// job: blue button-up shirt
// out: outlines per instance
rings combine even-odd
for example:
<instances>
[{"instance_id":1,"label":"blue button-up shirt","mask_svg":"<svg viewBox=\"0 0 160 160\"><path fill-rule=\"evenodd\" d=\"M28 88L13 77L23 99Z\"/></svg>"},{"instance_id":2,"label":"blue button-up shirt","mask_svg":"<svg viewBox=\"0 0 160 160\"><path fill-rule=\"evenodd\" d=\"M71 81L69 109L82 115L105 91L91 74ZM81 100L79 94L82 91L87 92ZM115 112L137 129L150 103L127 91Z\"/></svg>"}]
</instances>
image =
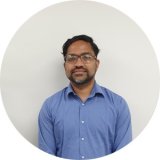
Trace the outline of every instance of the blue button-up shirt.
<instances>
[{"instance_id":1,"label":"blue button-up shirt","mask_svg":"<svg viewBox=\"0 0 160 160\"><path fill-rule=\"evenodd\" d=\"M70 85L47 99L44 103L40 112L39 117L39 148L46 152L57 156L69 159L90 159L104 156L114 152L123 147L130 142L132 138L131 125L131 119L129 109L124 99L118 95L107 89L98 85L99 84L95 83L91 93L85 102L82 102L80 98L75 94Z\"/></svg>"}]
</instances>

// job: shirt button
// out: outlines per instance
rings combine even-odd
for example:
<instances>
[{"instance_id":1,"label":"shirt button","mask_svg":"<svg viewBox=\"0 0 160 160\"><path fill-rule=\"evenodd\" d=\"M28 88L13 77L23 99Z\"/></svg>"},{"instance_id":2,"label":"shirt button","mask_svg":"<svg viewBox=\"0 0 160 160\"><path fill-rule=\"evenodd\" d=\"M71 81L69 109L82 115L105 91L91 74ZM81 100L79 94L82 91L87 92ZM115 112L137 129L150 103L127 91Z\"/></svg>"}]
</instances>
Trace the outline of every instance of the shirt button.
<instances>
[{"instance_id":1,"label":"shirt button","mask_svg":"<svg viewBox=\"0 0 160 160\"><path fill-rule=\"evenodd\" d=\"M84 124L84 121L81 121L82 124Z\"/></svg>"},{"instance_id":2,"label":"shirt button","mask_svg":"<svg viewBox=\"0 0 160 160\"><path fill-rule=\"evenodd\" d=\"M86 104L82 103L82 107L83 106Z\"/></svg>"},{"instance_id":3,"label":"shirt button","mask_svg":"<svg viewBox=\"0 0 160 160\"><path fill-rule=\"evenodd\" d=\"M84 138L82 136L81 140L84 141Z\"/></svg>"},{"instance_id":4,"label":"shirt button","mask_svg":"<svg viewBox=\"0 0 160 160\"><path fill-rule=\"evenodd\" d=\"M84 157L86 156L81 156L82 159L86 158Z\"/></svg>"}]
</instances>

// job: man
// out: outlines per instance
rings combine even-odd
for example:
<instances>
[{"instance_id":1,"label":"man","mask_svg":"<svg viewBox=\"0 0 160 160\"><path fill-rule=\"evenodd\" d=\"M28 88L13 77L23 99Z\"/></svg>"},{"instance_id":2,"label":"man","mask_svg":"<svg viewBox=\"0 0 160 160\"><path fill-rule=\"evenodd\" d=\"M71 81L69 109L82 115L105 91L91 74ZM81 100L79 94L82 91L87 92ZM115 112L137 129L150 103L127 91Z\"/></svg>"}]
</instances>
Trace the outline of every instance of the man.
<instances>
[{"instance_id":1,"label":"man","mask_svg":"<svg viewBox=\"0 0 160 160\"><path fill-rule=\"evenodd\" d=\"M62 158L75 159L89 159L101 157L114 152L125 146L132 140L130 112L126 102L123 98L109 90L97 84L95 80L95 75L99 65L99 61L97 57L99 50L91 37L84 35L79 35L67 40L63 46L64 66L66 75L70 81L69 86L50 97L45 101L39 115L39 148L46 152Z\"/></svg>"}]
</instances>

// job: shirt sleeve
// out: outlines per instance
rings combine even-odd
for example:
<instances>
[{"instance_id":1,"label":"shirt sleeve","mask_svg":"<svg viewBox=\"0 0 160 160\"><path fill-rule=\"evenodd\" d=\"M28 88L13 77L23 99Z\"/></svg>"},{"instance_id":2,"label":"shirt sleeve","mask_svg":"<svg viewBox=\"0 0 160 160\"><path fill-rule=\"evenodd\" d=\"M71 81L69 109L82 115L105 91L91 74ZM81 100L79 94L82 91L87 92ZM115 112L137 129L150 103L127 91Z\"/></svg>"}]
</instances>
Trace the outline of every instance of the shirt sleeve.
<instances>
[{"instance_id":1,"label":"shirt sleeve","mask_svg":"<svg viewBox=\"0 0 160 160\"><path fill-rule=\"evenodd\" d=\"M116 127L115 134L115 138L113 152L118 150L125 146L126 145L130 142L131 142L132 138L132 130L131 121L131 117L130 113L129 108L125 100L123 99L121 99L117 104L118 111Z\"/></svg>"},{"instance_id":2,"label":"shirt sleeve","mask_svg":"<svg viewBox=\"0 0 160 160\"><path fill-rule=\"evenodd\" d=\"M53 122L54 124L54 117L52 117L47 104L47 102L46 100L42 107L39 114L38 121L39 130L38 131L38 147L42 150L50 154L56 155L56 147L54 133Z\"/></svg>"}]
</instances>

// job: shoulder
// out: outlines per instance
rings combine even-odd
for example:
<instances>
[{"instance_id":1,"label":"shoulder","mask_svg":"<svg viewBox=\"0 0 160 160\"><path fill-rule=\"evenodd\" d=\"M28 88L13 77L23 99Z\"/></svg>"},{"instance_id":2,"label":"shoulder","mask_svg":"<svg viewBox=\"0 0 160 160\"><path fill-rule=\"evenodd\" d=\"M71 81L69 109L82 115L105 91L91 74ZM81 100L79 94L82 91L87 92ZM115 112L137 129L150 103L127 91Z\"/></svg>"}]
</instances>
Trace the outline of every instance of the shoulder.
<instances>
[{"instance_id":1,"label":"shoulder","mask_svg":"<svg viewBox=\"0 0 160 160\"><path fill-rule=\"evenodd\" d=\"M111 90L105 87L101 86L100 86L103 92L105 97L106 97L111 101L114 103L120 101L124 101L124 98L118 94Z\"/></svg>"},{"instance_id":2,"label":"shoulder","mask_svg":"<svg viewBox=\"0 0 160 160\"><path fill-rule=\"evenodd\" d=\"M54 114L58 108L58 107L61 102L61 100L62 102L65 96L65 94L67 87L65 87L65 88L53 94L47 98L46 99L43 103L42 110L46 110L50 113L53 113Z\"/></svg>"},{"instance_id":3,"label":"shoulder","mask_svg":"<svg viewBox=\"0 0 160 160\"><path fill-rule=\"evenodd\" d=\"M67 87L66 87L61 90L55 93L48 97L45 101L47 103L54 103L59 101L60 99L61 101L62 95L63 97L66 91Z\"/></svg>"},{"instance_id":4,"label":"shoulder","mask_svg":"<svg viewBox=\"0 0 160 160\"><path fill-rule=\"evenodd\" d=\"M114 108L115 109L119 112L121 112L123 110L129 110L128 107L129 109L127 102L123 97L116 93L105 87L101 86L101 88L104 94L104 96L107 100L108 101L111 103Z\"/></svg>"}]
</instances>

